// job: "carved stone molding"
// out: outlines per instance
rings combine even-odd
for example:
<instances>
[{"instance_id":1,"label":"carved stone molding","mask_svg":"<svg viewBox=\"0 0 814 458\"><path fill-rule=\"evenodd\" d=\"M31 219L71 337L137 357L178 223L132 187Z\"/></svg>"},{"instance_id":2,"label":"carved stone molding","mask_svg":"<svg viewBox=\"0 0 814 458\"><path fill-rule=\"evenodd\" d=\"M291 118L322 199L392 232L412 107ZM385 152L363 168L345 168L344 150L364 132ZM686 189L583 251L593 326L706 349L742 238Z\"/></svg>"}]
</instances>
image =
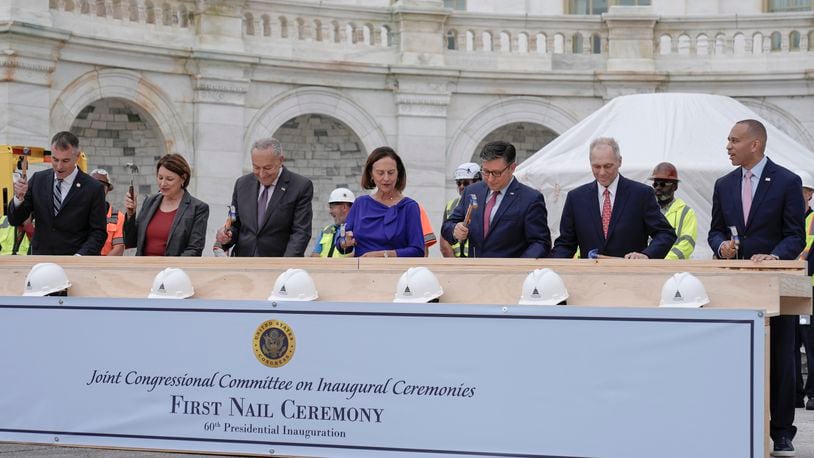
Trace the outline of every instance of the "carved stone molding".
<instances>
[{"instance_id":1,"label":"carved stone molding","mask_svg":"<svg viewBox=\"0 0 814 458\"><path fill-rule=\"evenodd\" d=\"M195 97L195 102L243 106L245 102L245 96L248 91L250 83L249 81L227 80L199 77L193 78L193 85Z\"/></svg>"},{"instance_id":2,"label":"carved stone molding","mask_svg":"<svg viewBox=\"0 0 814 458\"><path fill-rule=\"evenodd\" d=\"M0 65L4 76L4 80L46 86L50 86L51 75L55 68L54 62L33 58L22 57L13 52L6 51L0 55Z\"/></svg>"},{"instance_id":3,"label":"carved stone molding","mask_svg":"<svg viewBox=\"0 0 814 458\"><path fill-rule=\"evenodd\" d=\"M396 100L399 115L423 117L438 117L445 118L447 115L447 108L450 102L451 94L427 94L405 93L396 93Z\"/></svg>"}]
</instances>

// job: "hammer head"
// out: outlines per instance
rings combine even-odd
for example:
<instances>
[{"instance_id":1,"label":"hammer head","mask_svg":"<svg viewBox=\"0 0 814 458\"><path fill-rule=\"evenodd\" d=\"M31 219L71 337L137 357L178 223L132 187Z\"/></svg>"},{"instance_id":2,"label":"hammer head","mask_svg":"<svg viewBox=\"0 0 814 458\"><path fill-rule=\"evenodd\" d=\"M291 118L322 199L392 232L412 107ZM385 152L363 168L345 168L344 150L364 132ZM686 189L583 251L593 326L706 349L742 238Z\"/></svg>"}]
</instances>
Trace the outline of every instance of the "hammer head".
<instances>
[{"instance_id":1,"label":"hammer head","mask_svg":"<svg viewBox=\"0 0 814 458\"><path fill-rule=\"evenodd\" d=\"M126 163L125 166L128 170L131 175L139 173L139 168L136 164L132 163Z\"/></svg>"}]
</instances>

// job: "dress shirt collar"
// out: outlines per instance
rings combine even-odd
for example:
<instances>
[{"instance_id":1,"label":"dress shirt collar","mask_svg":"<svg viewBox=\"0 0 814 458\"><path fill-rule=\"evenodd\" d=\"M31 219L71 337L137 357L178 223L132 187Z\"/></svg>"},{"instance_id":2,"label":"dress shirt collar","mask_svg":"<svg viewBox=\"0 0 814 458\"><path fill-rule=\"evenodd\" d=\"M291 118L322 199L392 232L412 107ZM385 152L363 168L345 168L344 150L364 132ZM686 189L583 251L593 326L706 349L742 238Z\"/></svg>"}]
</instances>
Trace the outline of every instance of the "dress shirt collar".
<instances>
[{"instance_id":1,"label":"dress shirt collar","mask_svg":"<svg viewBox=\"0 0 814 458\"><path fill-rule=\"evenodd\" d=\"M768 157L764 155L764 156L751 170L753 176L753 180L759 180L763 174L763 172L768 161ZM742 178L744 177L748 169L741 167Z\"/></svg>"}]
</instances>

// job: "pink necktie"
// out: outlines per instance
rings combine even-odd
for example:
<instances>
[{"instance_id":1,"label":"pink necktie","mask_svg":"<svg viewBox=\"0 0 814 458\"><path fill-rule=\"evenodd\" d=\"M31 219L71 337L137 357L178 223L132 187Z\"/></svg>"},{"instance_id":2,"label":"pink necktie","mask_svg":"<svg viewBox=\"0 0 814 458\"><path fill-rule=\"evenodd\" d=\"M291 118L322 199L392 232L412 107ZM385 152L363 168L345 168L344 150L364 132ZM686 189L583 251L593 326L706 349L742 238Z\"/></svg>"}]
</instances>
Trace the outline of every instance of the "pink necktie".
<instances>
[{"instance_id":1,"label":"pink necktie","mask_svg":"<svg viewBox=\"0 0 814 458\"><path fill-rule=\"evenodd\" d=\"M612 211L610 197L610 191L606 188L603 193L604 198L602 212L602 223L603 231L605 238L607 238L610 220Z\"/></svg>"},{"instance_id":2,"label":"pink necktie","mask_svg":"<svg viewBox=\"0 0 814 458\"><path fill-rule=\"evenodd\" d=\"M488 235L491 219L491 214L496 202L497 197L500 191L493 193L491 197L487 202L484 213L484 239Z\"/></svg>"},{"instance_id":3,"label":"pink necktie","mask_svg":"<svg viewBox=\"0 0 814 458\"><path fill-rule=\"evenodd\" d=\"M751 171L746 171L742 188L742 198L743 210L744 224L746 224L748 220L749 215L752 202L752 185L751 178L753 175Z\"/></svg>"}]
</instances>

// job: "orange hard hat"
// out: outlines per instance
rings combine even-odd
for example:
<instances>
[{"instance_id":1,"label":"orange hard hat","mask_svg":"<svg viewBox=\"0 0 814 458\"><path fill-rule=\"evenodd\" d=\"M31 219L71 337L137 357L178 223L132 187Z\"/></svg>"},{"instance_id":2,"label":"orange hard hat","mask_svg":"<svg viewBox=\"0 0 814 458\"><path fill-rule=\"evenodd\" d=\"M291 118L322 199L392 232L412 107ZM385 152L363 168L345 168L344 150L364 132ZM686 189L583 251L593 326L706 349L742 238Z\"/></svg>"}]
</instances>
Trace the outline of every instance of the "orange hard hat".
<instances>
[{"instance_id":1,"label":"orange hard hat","mask_svg":"<svg viewBox=\"0 0 814 458\"><path fill-rule=\"evenodd\" d=\"M651 176L649 178L650 180L654 180L658 179L663 180L672 180L677 182L680 181L678 177L678 173L676 167L672 164L668 162L663 162L656 165L652 172Z\"/></svg>"}]
</instances>

